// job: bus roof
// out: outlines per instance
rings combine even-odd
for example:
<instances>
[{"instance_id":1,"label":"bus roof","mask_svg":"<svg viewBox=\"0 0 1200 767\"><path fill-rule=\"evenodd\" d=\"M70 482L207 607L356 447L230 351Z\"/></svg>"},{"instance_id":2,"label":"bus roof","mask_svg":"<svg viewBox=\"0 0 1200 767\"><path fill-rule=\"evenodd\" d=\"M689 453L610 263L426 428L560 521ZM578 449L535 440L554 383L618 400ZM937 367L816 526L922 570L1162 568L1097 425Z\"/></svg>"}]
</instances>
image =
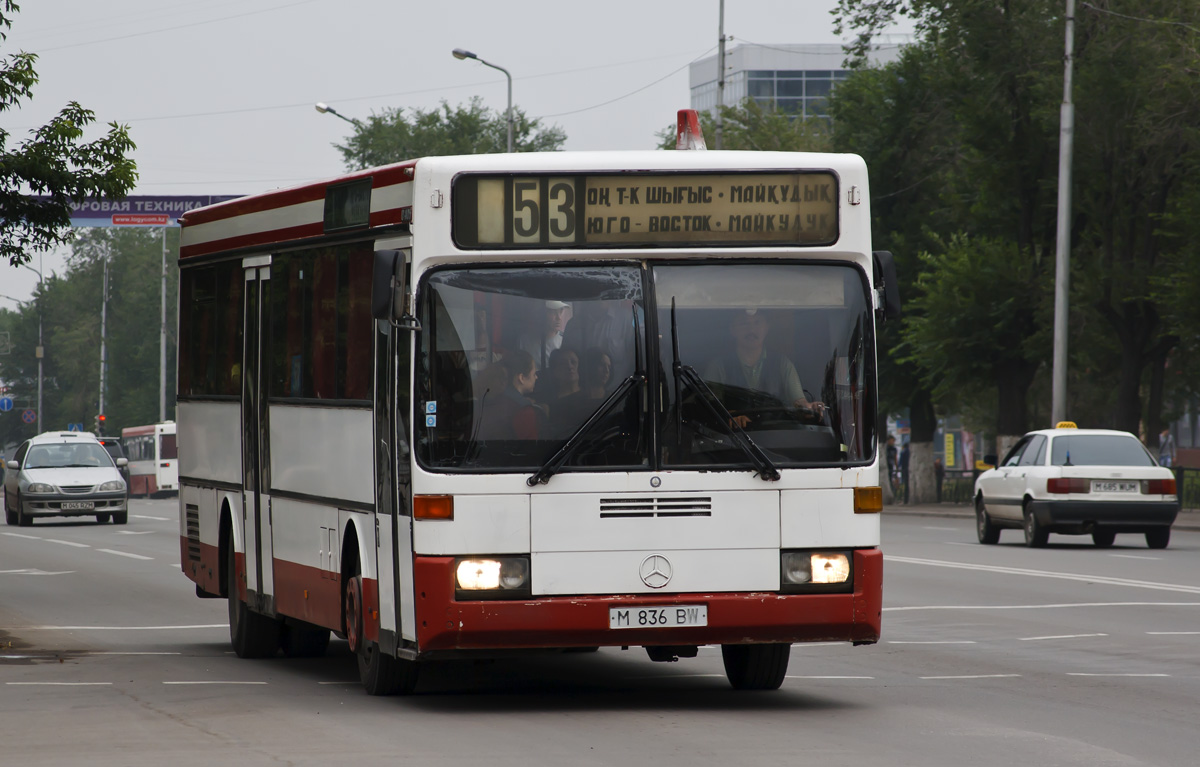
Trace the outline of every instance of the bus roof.
<instances>
[{"instance_id":1,"label":"bus roof","mask_svg":"<svg viewBox=\"0 0 1200 767\"><path fill-rule=\"evenodd\" d=\"M414 209L439 208L450 201L437 194L426 204L414 206L414 187L419 183L431 184L448 197L450 180L461 172L506 173L598 173L611 174L661 172L829 170L840 176L849 174L862 199L867 199L865 163L858 155L782 152L654 151L565 152L471 155L420 158L224 202L187 212L181 219L180 261L224 252L239 251L321 237L336 232L369 231L382 228L400 229L425 216ZM334 216L353 215L353 220L331 227L331 209Z\"/></svg>"}]
</instances>

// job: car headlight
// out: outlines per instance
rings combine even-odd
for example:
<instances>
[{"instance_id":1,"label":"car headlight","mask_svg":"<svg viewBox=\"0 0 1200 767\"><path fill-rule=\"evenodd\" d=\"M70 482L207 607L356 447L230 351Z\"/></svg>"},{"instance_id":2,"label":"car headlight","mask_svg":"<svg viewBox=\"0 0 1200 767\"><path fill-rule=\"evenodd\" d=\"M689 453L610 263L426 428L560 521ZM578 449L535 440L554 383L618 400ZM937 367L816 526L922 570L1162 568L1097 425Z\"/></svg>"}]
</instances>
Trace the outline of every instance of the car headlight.
<instances>
[{"instance_id":1,"label":"car headlight","mask_svg":"<svg viewBox=\"0 0 1200 767\"><path fill-rule=\"evenodd\" d=\"M516 598L530 595L530 565L528 557L520 557L475 557L459 559L455 568L456 592L468 599Z\"/></svg>"},{"instance_id":2,"label":"car headlight","mask_svg":"<svg viewBox=\"0 0 1200 767\"><path fill-rule=\"evenodd\" d=\"M852 587L852 553L845 551L786 551L781 553L781 586L786 591L849 591Z\"/></svg>"},{"instance_id":3,"label":"car headlight","mask_svg":"<svg viewBox=\"0 0 1200 767\"><path fill-rule=\"evenodd\" d=\"M51 485L44 483L32 483L26 488L26 492L31 494L38 493L51 493L55 492L55 488Z\"/></svg>"},{"instance_id":4,"label":"car headlight","mask_svg":"<svg viewBox=\"0 0 1200 767\"><path fill-rule=\"evenodd\" d=\"M116 491L120 491L125 489L125 483L120 480L113 480L101 484L97 489L101 492Z\"/></svg>"}]
</instances>

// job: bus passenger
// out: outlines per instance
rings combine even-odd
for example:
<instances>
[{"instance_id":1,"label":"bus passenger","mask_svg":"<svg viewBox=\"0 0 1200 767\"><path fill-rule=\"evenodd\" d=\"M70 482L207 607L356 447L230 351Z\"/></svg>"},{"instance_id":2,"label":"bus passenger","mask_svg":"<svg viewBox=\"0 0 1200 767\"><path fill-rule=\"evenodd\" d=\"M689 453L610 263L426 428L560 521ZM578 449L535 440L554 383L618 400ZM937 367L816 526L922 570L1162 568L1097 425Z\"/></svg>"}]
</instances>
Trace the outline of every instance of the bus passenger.
<instances>
[{"instance_id":1,"label":"bus passenger","mask_svg":"<svg viewBox=\"0 0 1200 767\"><path fill-rule=\"evenodd\" d=\"M531 355L538 370L545 370L549 363L549 358L552 353L562 347L564 330L570 317L571 305L563 301L547 300L545 304L544 322L538 331L521 334L518 346Z\"/></svg>"},{"instance_id":2,"label":"bus passenger","mask_svg":"<svg viewBox=\"0 0 1200 767\"><path fill-rule=\"evenodd\" d=\"M730 331L734 343L731 351L713 360L707 368L704 377L706 381L765 393L778 400L784 408L804 408L811 411L815 419L820 420L825 410L824 402L808 402L794 364L785 355L768 353L765 343L769 330L769 323L765 314L755 308L738 312L733 318ZM734 421L740 428L746 428L752 421L750 415L734 413ZM725 402L727 408L733 403Z\"/></svg>"},{"instance_id":3,"label":"bus passenger","mask_svg":"<svg viewBox=\"0 0 1200 767\"><path fill-rule=\"evenodd\" d=\"M580 390L579 357L575 350L570 348L560 348L550 354L548 365L544 373L540 373L534 391L534 400L549 405Z\"/></svg>"},{"instance_id":4,"label":"bus passenger","mask_svg":"<svg viewBox=\"0 0 1200 767\"><path fill-rule=\"evenodd\" d=\"M600 348L591 348L584 352L579 368L579 387L577 391L558 400L551 408L557 431L568 435L584 423L588 416L597 409L608 393L607 389L612 373L612 361L607 352Z\"/></svg>"},{"instance_id":5,"label":"bus passenger","mask_svg":"<svg viewBox=\"0 0 1200 767\"><path fill-rule=\"evenodd\" d=\"M537 405L530 399L538 374L531 355L523 350L514 350L505 355L502 364L507 376L507 385L494 399L490 397L484 402L480 425L480 438L484 440L497 439L537 440L546 414L545 410Z\"/></svg>"}]
</instances>

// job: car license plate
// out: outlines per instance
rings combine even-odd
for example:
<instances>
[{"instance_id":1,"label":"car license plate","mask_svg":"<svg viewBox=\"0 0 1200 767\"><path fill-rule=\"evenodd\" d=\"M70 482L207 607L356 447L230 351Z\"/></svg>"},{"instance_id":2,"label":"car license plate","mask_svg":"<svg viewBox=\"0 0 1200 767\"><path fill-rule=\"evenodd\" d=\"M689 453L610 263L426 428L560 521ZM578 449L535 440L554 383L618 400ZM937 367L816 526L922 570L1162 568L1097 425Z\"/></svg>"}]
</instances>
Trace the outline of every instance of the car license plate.
<instances>
[{"instance_id":1,"label":"car license plate","mask_svg":"<svg viewBox=\"0 0 1200 767\"><path fill-rule=\"evenodd\" d=\"M1101 493L1130 493L1139 491L1139 482L1094 481L1092 482L1092 492Z\"/></svg>"},{"instance_id":2,"label":"car license plate","mask_svg":"<svg viewBox=\"0 0 1200 767\"><path fill-rule=\"evenodd\" d=\"M663 627L684 627L707 626L707 605L671 605L658 607L610 607L610 629L629 629Z\"/></svg>"},{"instance_id":3,"label":"car license plate","mask_svg":"<svg viewBox=\"0 0 1200 767\"><path fill-rule=\"evenodd\" d=\"M93 510L95 506L93 502L63 502L61 505L61 509L65 511L68 510Z\"/></svg>"}]
</instances>

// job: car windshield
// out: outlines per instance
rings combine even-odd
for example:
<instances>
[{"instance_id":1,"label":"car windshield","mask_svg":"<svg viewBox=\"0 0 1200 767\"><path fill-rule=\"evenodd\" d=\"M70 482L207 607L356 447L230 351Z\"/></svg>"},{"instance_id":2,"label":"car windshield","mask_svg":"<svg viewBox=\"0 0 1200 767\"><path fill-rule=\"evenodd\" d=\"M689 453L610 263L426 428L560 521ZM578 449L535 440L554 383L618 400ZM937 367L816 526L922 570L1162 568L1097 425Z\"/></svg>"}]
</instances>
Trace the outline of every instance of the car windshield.
<instances>
[{"instance_id":1,"label":"car windshield","mask_svg":"<svg viewBox=\"0 0 1200 767\"><path fill-rule=\"evenodd\" d=\"M783 263L725 264L672 262L645 268L640 264L440 269L424 280L419 299L420 336L415 386L417 456L425 467L453 471L522 471L539 469L587 424L555 471L648 469L658 467L751 470L765 466L751 456L759 449L775 467L859 464L872 460L876 448L872 319L864 273L849 265ZM595 419L610 394L618 397Z\"/></svg>"},{"instance_id":2,"label":"car windshield","mask_svg":"<svg viewBox=\"0 0 1200 767\"><path fill-rule=\"evenodd\" d=\"M1051 464L1058 466L1069 465L1092 466L1132 466L1143 467L1157 465L1153 458L1139 441L1132 436L1114 435L1070 435L1054 437L1052 444Z\"/></svg>"},{"instance_id":3,"label":"car windshield","mask_svg":"<svg viewBox=\"0 0 1200 767\"><path fill-rule=\"evenodd\" d=\"M76 467L93 467L114 466L113 462L108 453L99 443L82 442L70 444L47 444L31 446L26 457L25 464L22 468L29 469Z\"/></svg>"}]
</instances>

